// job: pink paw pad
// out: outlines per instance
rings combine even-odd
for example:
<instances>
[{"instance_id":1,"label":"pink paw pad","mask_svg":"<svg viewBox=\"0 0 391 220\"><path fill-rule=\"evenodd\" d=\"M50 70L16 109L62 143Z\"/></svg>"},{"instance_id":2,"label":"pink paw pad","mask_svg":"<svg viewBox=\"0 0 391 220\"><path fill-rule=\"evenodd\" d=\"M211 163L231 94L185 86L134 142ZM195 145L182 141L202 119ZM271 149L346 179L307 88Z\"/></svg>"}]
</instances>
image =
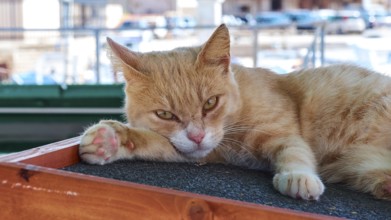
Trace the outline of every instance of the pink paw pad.
<instances>
[{"instance_id":1,"label":"pink paw pad","mask_svg":"<svg viewBox=\"0 0 391 220\"><path fill-rule=\"evenodd\" d=\"M134 150L135 146L134 146L133 142L128 142L126 145L126 147L130 150Z\"/></svg>"},{"instance_id":2,"label":"pink paw pad","mask_svg":"<svg viewBox=\"0 0 391 220\"><path fill-rule=\"evenodd\" d=\"M109 141L111 145L111 146L116 147L117 147L118 143L117 139L114 137L109 140Z\"/></svg>"},{"instance_id":3,"label":"pink paw pad","mask_svg":"<svg viewBox=\"0 0 391 220\"><path fill-rule=\"evenodd\" d=\"M106 152L106 150L102 148L99 148L96 152L97 155L100 156L104 156Z\"/></svg>"},{"instance_id":4,"label":"pink paw pad","mask_svg":"<svg viewBox=\"0 0 391 220\"><path fill-rule=\"evenodd\" d=\"M92 141L92 144L99 144L103 143L104 139L101 137L97 137L93 139L95 140Z\"/></svg>"},{"instance_id":5,"label":"pink paw pad","mask_svg":"<svg viewBox=\"0 0 391 220\"><path fill-rule=\"evenodd\" d=\"M98 134L103 135L106 133L107 129L105 128L100 128L97 130Z\"/></svg>"},{"instance_id":6,"label":"pink paw pad","mask_svg":"<svg viewBox=\"0 0 391 220\"><path fill-rule=\"evenodd\" d=\"M104 137L103 139L102 135L103 137L107 130L106 129L106 128L100 128L97 130L97 134L99 134L93 139L92 144L102 144L104 141Z\"/></svg>"}]
</instances>

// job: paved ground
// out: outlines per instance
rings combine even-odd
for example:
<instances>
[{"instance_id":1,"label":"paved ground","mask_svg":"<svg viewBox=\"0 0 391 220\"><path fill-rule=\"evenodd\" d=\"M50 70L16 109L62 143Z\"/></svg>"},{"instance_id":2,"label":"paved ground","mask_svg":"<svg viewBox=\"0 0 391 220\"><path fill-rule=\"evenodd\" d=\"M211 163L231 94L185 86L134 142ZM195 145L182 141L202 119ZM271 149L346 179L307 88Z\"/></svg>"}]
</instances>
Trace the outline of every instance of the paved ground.
<instances>
[{"instance_id":1,"label":"paved ground","mask_svg":"<svg viewBox=\"0 0 391 220\"><path fill-rule=\"evenodd\" d=\"M381 220L391 219L391 202L377 200L369 195L352 191L340 185L327 185L326 191L319 201L309 201L295 200L284 196L275 191L271 182L272 176L267 173L230 166L214 164L200 166L193 164L179 163L168 163L133 161L122 161L102 166L89 165L82 163L69 167L64 170L133 182L208 195L278 207L353 219L383 219Z\"/></svg>"}]
</instances>

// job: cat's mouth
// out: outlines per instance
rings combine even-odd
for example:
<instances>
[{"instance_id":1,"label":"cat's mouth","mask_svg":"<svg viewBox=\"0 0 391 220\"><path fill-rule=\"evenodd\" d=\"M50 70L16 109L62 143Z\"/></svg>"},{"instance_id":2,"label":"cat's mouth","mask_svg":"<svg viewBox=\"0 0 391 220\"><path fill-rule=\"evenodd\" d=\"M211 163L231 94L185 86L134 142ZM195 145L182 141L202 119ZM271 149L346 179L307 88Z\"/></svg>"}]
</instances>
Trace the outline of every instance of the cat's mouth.
<instances>
[{"instance_id":1,"label":"cat's mouth","mask_svg":"<svg viewBox=\"0 0 391 220\"><path fill-rule=\"evenodd\" d=\"M171 144L178 154L179 154L187 158L194 159L199 159L205 157L212 149L207 148L203 147L192 148L190 151L190 149L185 151L180 148L170 141Z\"/></svg>"},{"instance_id":2,"label":"cat's mouth","mask_svg":"<svg viewBox=\"0 0 391 220\"><path fill-rule=\"evenodd\" d=\"M200 140L193 140L189 138L187 132L184 130L175 133L171 135L168 139L178 154L179 154L186 158L191 159L200 159L205 157L216 147L218 143L215 136L208 131Z\"/></svg>"}]
</instances>

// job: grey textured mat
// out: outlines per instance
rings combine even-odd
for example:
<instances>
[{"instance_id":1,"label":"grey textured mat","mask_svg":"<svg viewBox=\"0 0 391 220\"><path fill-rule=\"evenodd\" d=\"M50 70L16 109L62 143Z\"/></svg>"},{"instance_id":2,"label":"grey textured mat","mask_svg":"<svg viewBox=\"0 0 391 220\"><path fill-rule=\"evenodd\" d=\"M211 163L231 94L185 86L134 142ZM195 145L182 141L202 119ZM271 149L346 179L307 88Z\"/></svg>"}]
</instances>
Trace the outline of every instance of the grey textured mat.
<instances>
[{"instance_id":1,"label":"grey textured mat","mask_svg":"<svg viewBox=\"0 0 391 220\"><path fill-rule=\"evenodd\" d=\"M325 193L319 201L309 201L295 200L280 194L274 189L271 182L273 177L269 174L254 170L249 170L236 167L217 164L211 164L200 166L194 164L180 163L169 163L134 161L119 161L115 163L102 166L91 165L80 163L63 169L65 170L97 176L168 188L202 194L255 203L321 214L341 217L353 219L380 219L384 220L391 219L391 202L378 200L367 194L354 192L340 185L327 185Z\"/></svg>"}]
</instances>

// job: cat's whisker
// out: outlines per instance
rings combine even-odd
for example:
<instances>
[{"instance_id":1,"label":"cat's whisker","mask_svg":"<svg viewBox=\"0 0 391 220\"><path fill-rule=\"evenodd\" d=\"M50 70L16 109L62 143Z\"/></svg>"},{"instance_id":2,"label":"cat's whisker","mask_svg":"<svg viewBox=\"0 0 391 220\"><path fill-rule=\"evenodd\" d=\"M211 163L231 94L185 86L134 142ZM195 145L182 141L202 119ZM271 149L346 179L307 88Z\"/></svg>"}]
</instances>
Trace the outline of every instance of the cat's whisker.
<instances>
[{"instance_id":1,"label":"cat's whisker","mask_svg":"<svg viewBox=\"0 0 391 220\"><path fill-rule=\"evenodd\" d=\"M252 152L247 148L251 148L252 147L247 144L241 141L235 140L237 139L225 138L222 142L226 141L230 141L229 142L234 144L242 149L243 149L252 154Z\"/></svg>"},{"instance_id":2,"label":"cat's whisker","mask_svg":"<svg viewBox=\"0 0 391 220\"><path fill-rule=\"evenodd\" d=\"M227 161L231 161L231 163L241 166L249 167L254 168L264 168L260 164L257 158L253 153L251 150L251 146L248 145L243 142L239 141L235 139L227 138L226 138L220 143L220 147L219 149L221 154Z\"/></svg>"},{"instance_id":3,"label":"cat's whisker","mask_svg":"<svg viewBox=\"0 0 391 220\"><path fill-rule=\"evenodd\" d=\"M222 141L222 142L229 141L229 143L234 144L239 147L239 148L244 150L251 154L252 154L251 150L248 149L251 149L251 146L241 141L235 139L229 138L224 138Z\"/></svg>"},{"instance_id":4,"label":"cat's whisker","mask_svg":"<svg viewBox=\"0 0 391 220\"><path fill-rule=\"evenodd\" d=\"M231 134L235 134L243 132L255 132L260 133L269 134L271 133L264 129L255 128L250 126L239 126L235 127L231 126L232 127L224 127L224 134L228 135Z\"/></svg>"}]
</instances>

